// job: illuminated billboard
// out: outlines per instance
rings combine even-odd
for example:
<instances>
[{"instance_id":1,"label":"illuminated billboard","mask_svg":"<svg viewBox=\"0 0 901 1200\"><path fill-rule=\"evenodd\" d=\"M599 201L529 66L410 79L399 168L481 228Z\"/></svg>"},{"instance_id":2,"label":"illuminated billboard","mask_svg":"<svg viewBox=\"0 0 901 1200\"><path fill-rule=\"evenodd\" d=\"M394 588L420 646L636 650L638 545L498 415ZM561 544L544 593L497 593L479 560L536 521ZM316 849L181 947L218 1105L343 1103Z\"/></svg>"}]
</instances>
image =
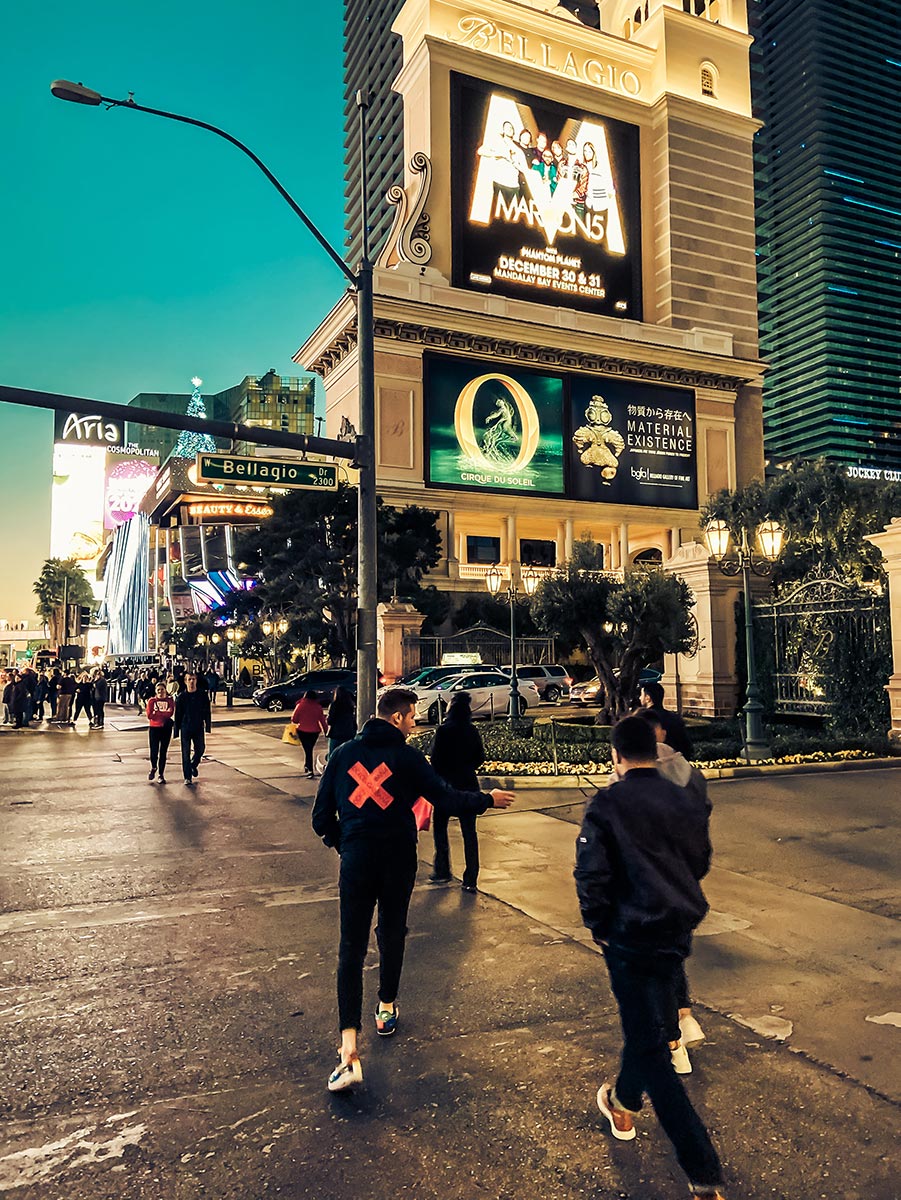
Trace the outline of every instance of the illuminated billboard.
<instances>
[{"instance_id":1,"label":"illuminated billboard","mask_svg":"<svg viewBox=\"0 0 901 1200\"><path fill-rule=\"evenodd\" d=\"M426 353L424 362L427 483L431 487L541 495L608 504L679 509L697 509L695 396L693 390L626 378L536 371L508 364Z\"/></svg>"},{"instance_id":2,"label":"illuminated billboard","mask_svg":"<svg viewBox=\"0 0 901 1200\"><path fill-rule=\"evenodd\" d=\"M462 359L429 355L425 357L429 442L428 459L429 481L432 485L562 496L564 492L563 385L560 377L502 364L494 371L486 364Z\"/></svg>"},{"instance_id":3,"label":"illuminated billboard","mask_svg":"<svg viewBox=\"0 0 901 1200\"><path fill-rule=\"evenodd\" d=\"M452 168L453 282L456 286L632 319L641 319L639 148L639 127L456 75L452 77Z\"/></svg>"},{"instance_id":4,"label":"illuminated billboard","mask_svg":"<svg viewBox=\"0 0 901 1200\"><path fill-rule=\"evenodd\" d=\"M122 450L106 452L105 469L104 526L107 530L116 528L133 517L138 512L141 501L158 473L158 456L133 456Z\"/></svg>"},{"instance_id":5,"label":"illuminated billboard","mask_svg":"<svg viewBox=\"0 0 901 1200\"><path fill-rule=\"evenodd\" d=\"M632 505L692 509L697 507L695 400L692 390L625 379L571 375L568 380L569 399L570 495L573 499Z\"/></svg>"}]
</instances>

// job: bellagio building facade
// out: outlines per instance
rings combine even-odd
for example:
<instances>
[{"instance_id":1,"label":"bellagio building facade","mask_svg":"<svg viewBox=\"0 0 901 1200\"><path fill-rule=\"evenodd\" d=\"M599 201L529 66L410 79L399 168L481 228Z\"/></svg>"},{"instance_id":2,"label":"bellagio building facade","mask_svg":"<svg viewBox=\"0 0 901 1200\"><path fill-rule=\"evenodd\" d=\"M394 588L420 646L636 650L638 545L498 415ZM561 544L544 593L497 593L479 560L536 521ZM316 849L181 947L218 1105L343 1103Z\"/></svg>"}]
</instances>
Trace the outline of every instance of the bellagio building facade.
<instances>
[{"instance_id":1,"label":"bellagio building facade","mask_svg":"<svg viewBox=\"0 0 901 1200\"><path fill-rule=\"evenodd\" d=\"M695 592L703 649L693 661L668 664L685 706L701 712L727 711L734 699L730 590L699 544L699 509L710 493L762 474L761 365L758 358L749 40L744 0L600 2L600 31L547 0L405 0L392 25L402 42L402 65L392 85L403 101L403 176L389 195L396 216L375 271L377 486L386 504L419 504L439 512L445 553L429 581L452 593L484 592L484 573L495 561L515 580L525 564L547 570L566 562L575 540L589 536L602 547L609 571L655 560L685 576ZM295 355L295 361L324 376L328 436L336 436L344 419L358 426L356 315L352 296L339 302ZM372 129L367 150L378 156L378 130Z\"/></svg>"}]
</instances>

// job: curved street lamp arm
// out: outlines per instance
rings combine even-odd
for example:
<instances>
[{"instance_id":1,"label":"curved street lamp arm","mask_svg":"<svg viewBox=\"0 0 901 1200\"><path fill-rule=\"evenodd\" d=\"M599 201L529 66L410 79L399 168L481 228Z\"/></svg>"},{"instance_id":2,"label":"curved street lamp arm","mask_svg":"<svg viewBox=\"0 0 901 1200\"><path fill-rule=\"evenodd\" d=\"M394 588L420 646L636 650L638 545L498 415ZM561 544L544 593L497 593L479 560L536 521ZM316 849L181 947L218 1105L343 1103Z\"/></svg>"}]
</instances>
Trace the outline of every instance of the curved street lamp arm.
<instances>
[{"instance_id":1,"label":"curved street lamp arm","mask_svg":"<svg viewBox=\"0 0 901 1200\"><path fill-rule=\"evenodd\" d=\"M331 245L272 172L252 150L234 136L218 127L198 119L137 104L133 99L119 100L101 96L101 102L111 107L121 107L143 112L201 128L216 134L236 147L252 160L278 191L336 265L354 287L358 287L358 277Z\"/></svg>"}]
</instances>

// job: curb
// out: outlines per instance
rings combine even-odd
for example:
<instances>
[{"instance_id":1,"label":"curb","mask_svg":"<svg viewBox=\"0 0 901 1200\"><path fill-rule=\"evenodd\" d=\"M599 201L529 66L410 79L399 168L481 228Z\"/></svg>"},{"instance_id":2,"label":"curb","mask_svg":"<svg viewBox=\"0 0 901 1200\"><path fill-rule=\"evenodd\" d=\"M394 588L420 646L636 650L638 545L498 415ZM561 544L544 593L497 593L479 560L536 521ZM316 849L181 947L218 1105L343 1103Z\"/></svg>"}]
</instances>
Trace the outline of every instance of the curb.
<instances>
[{"instance_id":1,"label":"curb","mask_svg":"<svg viewBox=\"0 0 901 1200\"><path fill-rule=\"evenodd\" d=\"M707 780L732 780L748 778L857 771L901 767L901 757L872 758L843 761L802 763L796 764L767 764L756 766L700 769ZM585 786L598 787L607 787L614 777L611 772L600 775L577 774L562 776L479 776L484 791L497 787L507 790L579 790Z\"/></svg>"}]
</instances>

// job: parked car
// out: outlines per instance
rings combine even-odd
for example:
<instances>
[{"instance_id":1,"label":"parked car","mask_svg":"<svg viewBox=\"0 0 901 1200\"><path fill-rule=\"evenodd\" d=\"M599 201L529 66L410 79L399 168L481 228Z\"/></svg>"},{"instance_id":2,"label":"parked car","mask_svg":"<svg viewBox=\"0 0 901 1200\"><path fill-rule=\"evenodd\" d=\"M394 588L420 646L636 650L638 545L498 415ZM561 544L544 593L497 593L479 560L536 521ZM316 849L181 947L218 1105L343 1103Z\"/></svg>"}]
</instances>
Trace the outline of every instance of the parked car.
<instances>
[{"instance_id":1,"label":"parked car","mask_svg":"<svg viewBox=\"0 0 901 1200\"><path fill-rule=\"evenodd\" d=\"M537 688L542 699L549 702L556 702L561 699L569 699L572 680L565 667L558 665L529 665L517 666L517 681L527 680L533 682ZM501 668L508 676L512 668L508 665Z\"/></svg>"},{"instance_id":2,"label":"parked car","mask_svg":"<svg viewBox=\"0 0 901 1200\"><path fill-rule=\"evenodd\" d=\"M355 693L356 689L356 672L351 669L335 668L318 670L292 675L277 683L261 687L255 690L252 696L253 703L259 707L272 712L278 712L293 709L299 699L309 691L314 691L321 703L330 702L335 688L340 685Z\"/></svg>"},{"instance_id":3,"label":"parked car","mask_svg":"<svg viewBox=\"0 0 901 1200\"><path fill-rule=\"evenodd\" d=\"M601 702L599 698L600 682L597 675L590 680L580 683L574 684L571 689L570 698L572 703L578 705L584 705ZM644 668L641 673L639 679L639 688L646 682L658 681L662 673L652 668Z\"/></svg>"},{"instance_id":4,"label":"parked car","mask_svg":"<svg viewBox=\"0 0 901 1200\"><path fill-rule=\"evenodd\" d=\"M397 679L393 686L398 686L408 687L436 682L459 675L463 671L477 669L473 667L468 667L457 665L444 665L420 668Z\"/></svg>"},{"instance_id":5,"label":"parked car","mask_svg":"<svg viewBox=\"0 0 901 1200\"><path fill-rule=\"evenodd\" d=\"M412 687L419 697L414 714L418 722L439 723L454 694L460 691L466 691L471 695L473 716L503 715L508 709L510 692L509 676L495 668L482 668L475 670L470 669L458 675L432 683ZM529 708L540 703L540 697L537 689L532 681L523 681L519 684L520 704L520 716Z\"/></svg>"}]
</instances>

